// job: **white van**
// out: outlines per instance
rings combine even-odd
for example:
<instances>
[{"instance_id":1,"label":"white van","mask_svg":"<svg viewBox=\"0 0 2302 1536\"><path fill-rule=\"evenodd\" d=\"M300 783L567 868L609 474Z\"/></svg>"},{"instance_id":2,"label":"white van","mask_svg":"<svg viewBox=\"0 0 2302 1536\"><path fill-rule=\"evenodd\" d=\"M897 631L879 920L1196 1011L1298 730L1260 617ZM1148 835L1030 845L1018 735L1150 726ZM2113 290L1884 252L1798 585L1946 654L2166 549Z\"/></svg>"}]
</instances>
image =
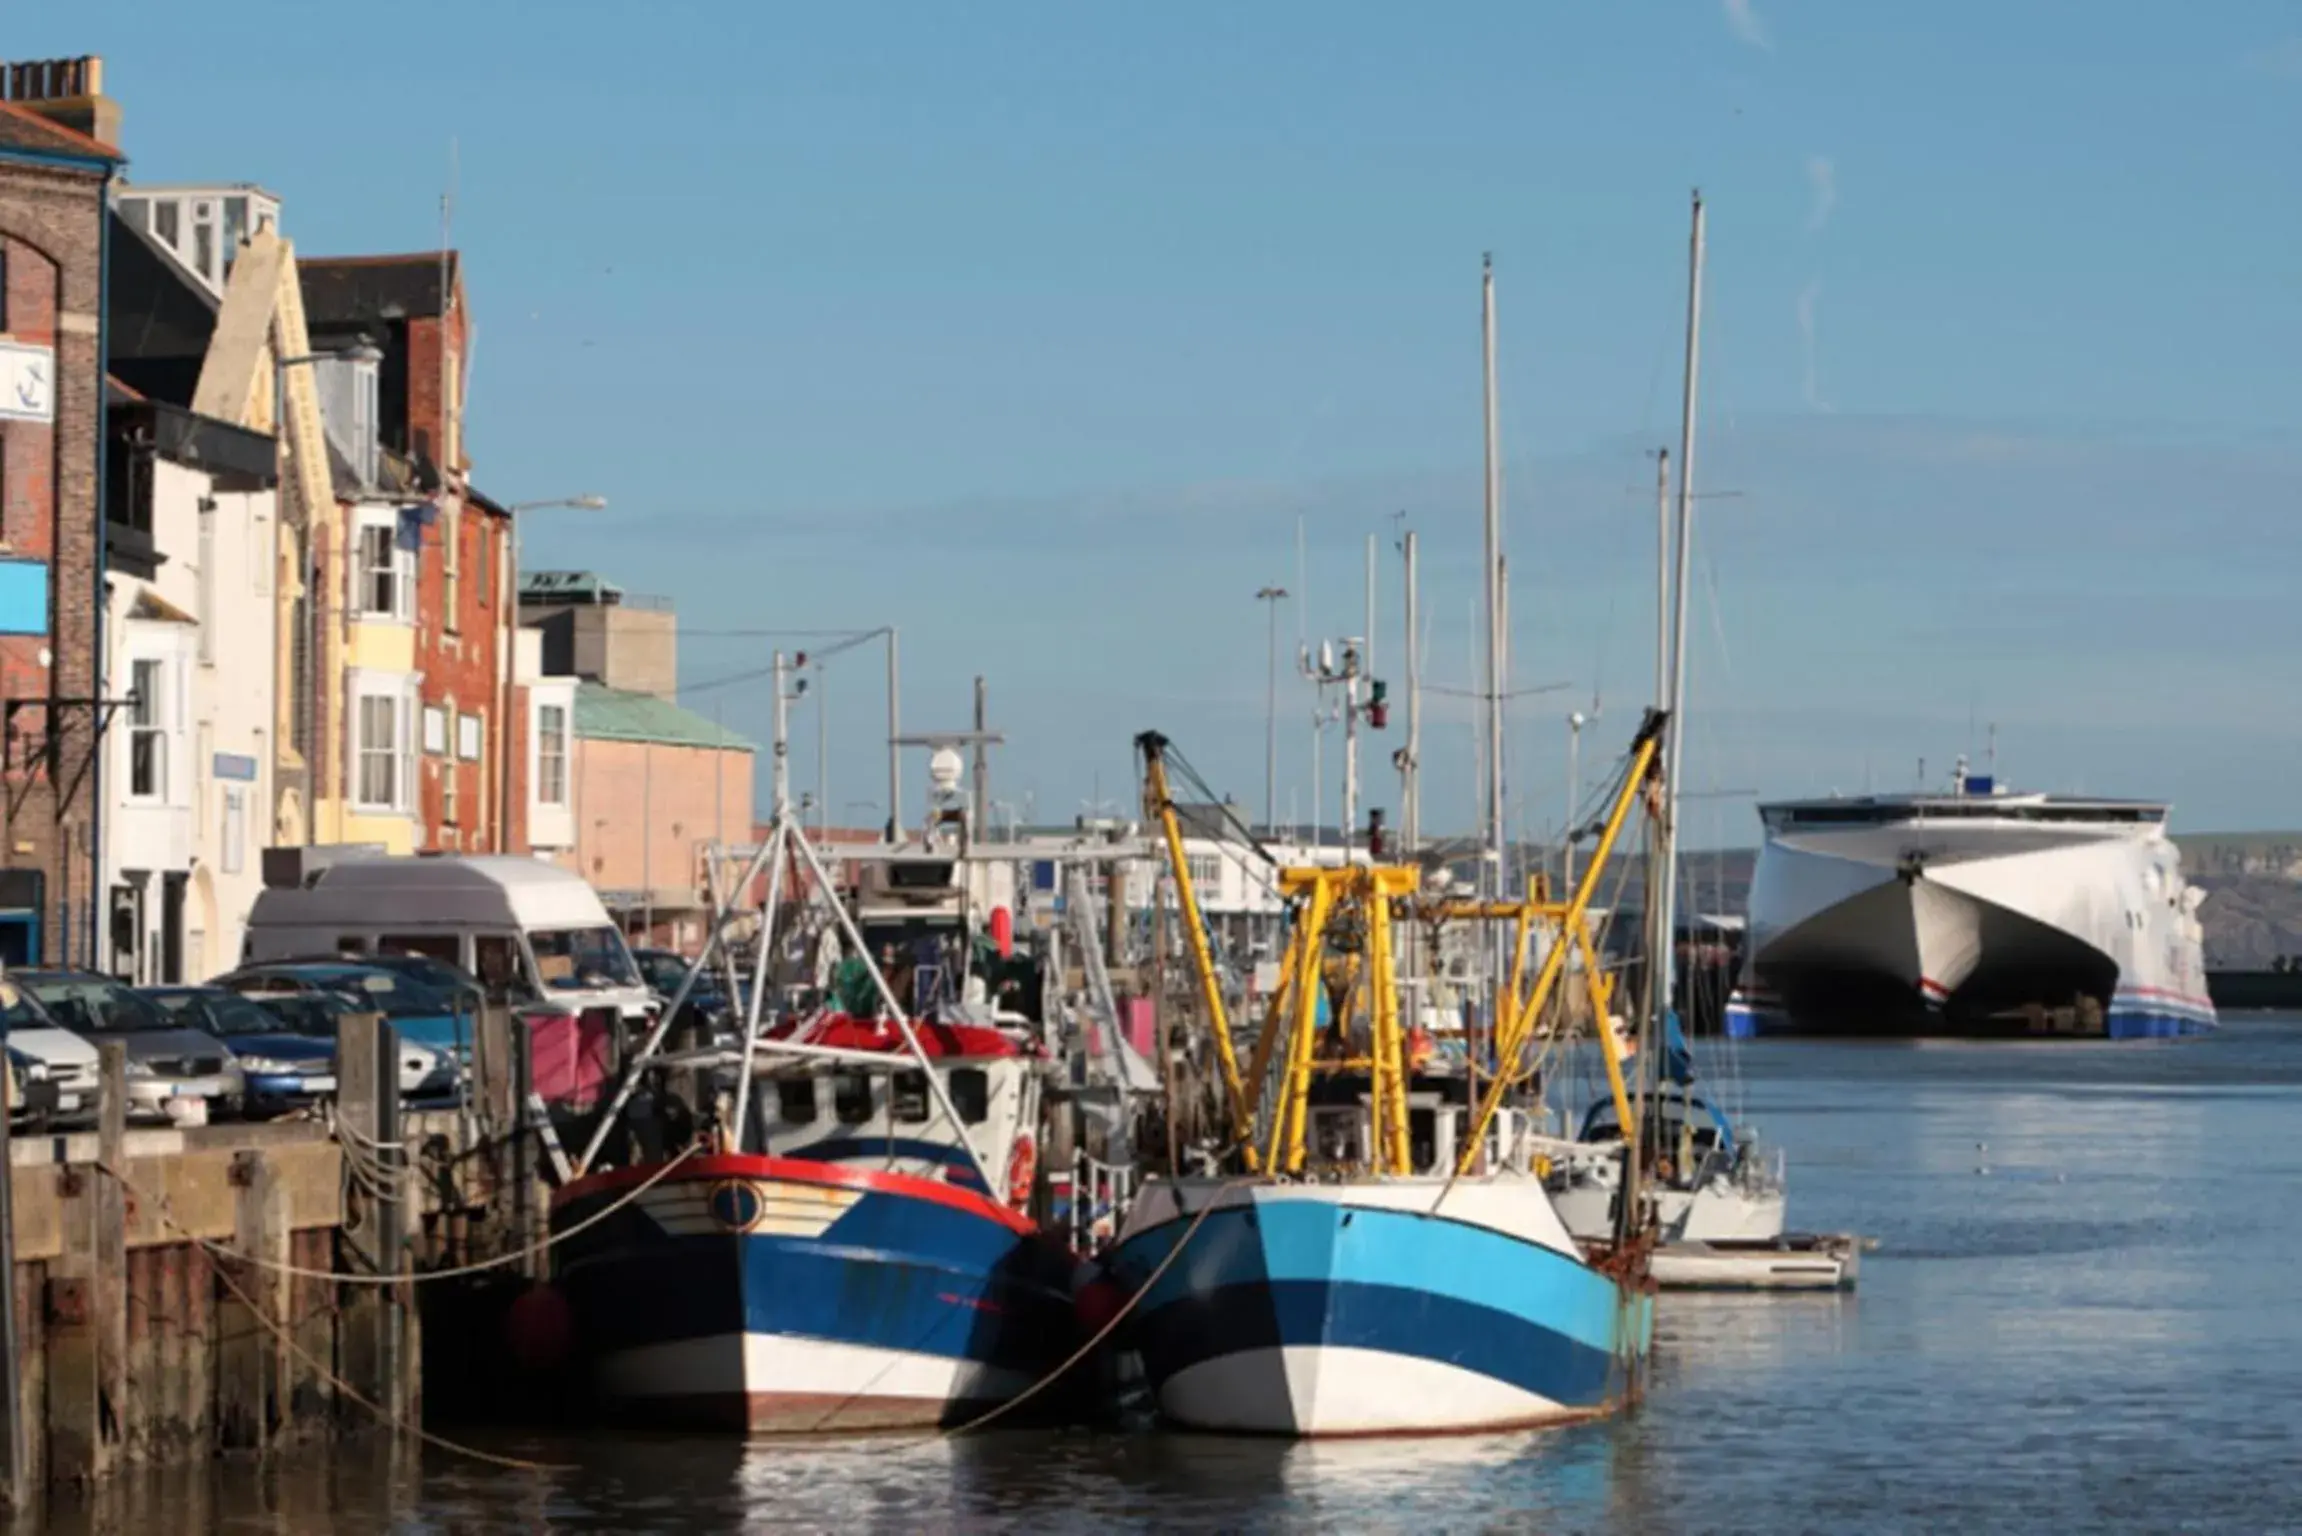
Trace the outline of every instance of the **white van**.
<instances>
[{"instance_id":1,"label":"white van","mask_svg":"<svg viewBox=\"0 0 2302 1536\"><path fill-rule=\"evenodd\" d=\"M271 850L265 868L267 886L251 909L243 959L248 964L360 954L423 954L448 962L476 975L496 999L519 1004L562 1004L579 1011L610 1007L629 1020L649 1015L655 1001L617 928L587 881L569 870L518 856L389 855L364 851Z\"/></svg>"}]
</instances>

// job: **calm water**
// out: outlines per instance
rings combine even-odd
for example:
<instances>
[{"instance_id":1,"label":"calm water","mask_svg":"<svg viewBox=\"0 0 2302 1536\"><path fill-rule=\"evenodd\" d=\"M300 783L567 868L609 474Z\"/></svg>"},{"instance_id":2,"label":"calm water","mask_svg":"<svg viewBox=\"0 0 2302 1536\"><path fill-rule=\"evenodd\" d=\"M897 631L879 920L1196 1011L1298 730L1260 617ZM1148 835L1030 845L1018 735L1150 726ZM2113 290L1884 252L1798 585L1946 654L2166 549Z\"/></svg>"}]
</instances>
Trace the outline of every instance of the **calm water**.
<instances>
[{"instance_id":1,"label":"calm water","mask_svg":"<svg viewBox=\"0 0 2302 1536\"><path fill-rule=\"evenodd\" d=\"M1518 1529L1622 1532L2302 1530L2302 1022L2239 1021L2196 1043L1880 1047L1760 1044L1739 1053L1745 1115L1791 1156L1794 1225L1870 1232L1883 1239L1854 1296L1768 1299L1665 1297L1650 1400L1620 1421L1543 1434L1414 1443L1275 1444L1160 1434L992 1434L950 1442L748 1447L697 1439L490 1440L496 1449L582 1468L543 1476L483 1468L437 1452L394 1462L386 1448L127 1487L99 1507L56 1510L50 1529L370 1532L859 1530Z\"/></svg>"}]
</instances>

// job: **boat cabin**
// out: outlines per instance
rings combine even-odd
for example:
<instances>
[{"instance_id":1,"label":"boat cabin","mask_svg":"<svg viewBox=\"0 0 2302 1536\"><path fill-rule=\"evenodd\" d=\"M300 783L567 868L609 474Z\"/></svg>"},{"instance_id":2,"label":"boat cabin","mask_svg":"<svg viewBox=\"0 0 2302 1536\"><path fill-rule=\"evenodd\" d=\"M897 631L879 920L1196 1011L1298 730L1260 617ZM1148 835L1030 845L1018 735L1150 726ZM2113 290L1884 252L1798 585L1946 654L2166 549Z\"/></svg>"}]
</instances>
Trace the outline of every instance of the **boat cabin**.
<instances>
[{"instance_id":1,"label":"boat cabin","mask_svg":"<svg viewBox=\"0 0 2302 1536\"><path fill-rule=\"evenodd\" d=\"M1027 1202L1034 1171L1043 1059L1027 1052L1003 1031L979 1026L918 1022L913 1025L931 1065L922 1069L893 1023L834 1016L793 1034L789 1025L778 1033L807 1056L761 1056L746 1118L744 1145L770 1154L939 1180L1019 1206ZM773 1050L776 1035L761 1050Z\"/></svg>"}]
</instances>

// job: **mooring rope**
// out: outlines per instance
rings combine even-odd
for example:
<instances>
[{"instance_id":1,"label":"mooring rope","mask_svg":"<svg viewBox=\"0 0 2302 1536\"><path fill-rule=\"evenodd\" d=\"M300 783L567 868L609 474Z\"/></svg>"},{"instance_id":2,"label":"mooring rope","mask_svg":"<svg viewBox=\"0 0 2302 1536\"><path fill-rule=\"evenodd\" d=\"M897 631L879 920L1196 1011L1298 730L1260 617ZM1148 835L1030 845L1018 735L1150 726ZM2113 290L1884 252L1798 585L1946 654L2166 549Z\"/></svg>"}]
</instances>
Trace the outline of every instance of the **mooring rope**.
<instances>
[{"instance_id":1,"label":"mooring rope","mask_svg":"<svg viewBox=\"0 0 2302 1536\"><path fill-rule=\"evenodd\" d=\"M906 1451L945 1441L982 1428L1016 1410L1059 1381L1106 1340L1133 1311L1178 1260L1228 1191L1252 1181L1234 1178L1219 1185L1173 1247L1113 1316L1060 1364L1022 1392L957 1425L937 1429L914 1439L901 1440L886 1448L890 1451Z\"/></svg>"}]
</instances>

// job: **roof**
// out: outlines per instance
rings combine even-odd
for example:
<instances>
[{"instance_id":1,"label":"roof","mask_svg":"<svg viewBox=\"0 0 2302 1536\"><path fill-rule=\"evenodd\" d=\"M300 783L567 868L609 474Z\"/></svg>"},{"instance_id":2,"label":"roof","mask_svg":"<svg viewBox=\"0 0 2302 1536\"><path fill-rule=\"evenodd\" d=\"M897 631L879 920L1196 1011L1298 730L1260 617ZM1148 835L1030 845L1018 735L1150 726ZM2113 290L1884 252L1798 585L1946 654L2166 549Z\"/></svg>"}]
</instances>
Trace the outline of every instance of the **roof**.
<instances>
[{"instance_id":1,"label":"roof","mask_svg":"<svg viewBox=\"0 0 2302 1536\"><path fill-rule=\"evenodd\" d=\"M387 856L351 857L328 864L305 887L267 889L258 896L250 920L252 928L296 928L335 923L364 927L508 923L530 929L600 926L608 921L594 890L579 874L537 860L506 855L484 856Z\"/></svg>"},{"instance_id":2,"label":"roof","mask_svg":"<svg viewBox=\"0 0 2302 1536\"><path fill-rule=\"evenodd\" d=\"M460 253L432 251L385 256L332 258L298 258L308 325L321 326L438 316L443 312L443 254L447 280L446 291L452 293L460 281Z\"/></svg>"},{"instance_id":3,"label":"roof","mask_svg":"<svg viewBox=\"0 0 2302 1536\"><path fill-rule=\"evenodd\" d=\"M14 150L46 155L64 156L116 165L125 163L125 156L116 148L75 130L54 122L36 111L13 102L0 100L0 150Z\"/></svg>"},{"instance_id":4,"label":"roof","mask_svg":"<svg viewBox=\"0 0 2302 1536\"><path fill-rule=\"evenodd\" d=\"M578 684L575 701L574 734L580 739L630 742L754 752L755 744L672 702L649 693L613 688L585 679Z\"/></svg>"}]
</instances>

